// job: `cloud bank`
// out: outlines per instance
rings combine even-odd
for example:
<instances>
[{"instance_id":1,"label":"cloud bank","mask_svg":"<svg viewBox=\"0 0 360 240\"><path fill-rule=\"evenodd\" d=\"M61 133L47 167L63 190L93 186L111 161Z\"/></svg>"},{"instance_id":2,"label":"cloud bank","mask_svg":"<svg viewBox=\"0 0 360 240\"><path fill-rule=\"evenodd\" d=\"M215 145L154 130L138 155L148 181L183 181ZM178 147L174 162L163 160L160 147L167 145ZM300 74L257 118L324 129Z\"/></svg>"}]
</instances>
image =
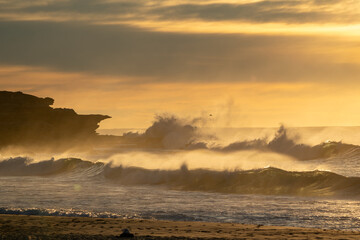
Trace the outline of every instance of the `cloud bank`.
<instances>
[{"instance_id":1,"label":"cloud bank","mask_svg":"<svg viewBox=\"0 0 360 240\"><path fill-rule=\"evenodd\" d=\"M5 16L20 14L25 14L33 17L45 15L51 19L67 18L71 14L71 18L84 19L88 19L93 22L100 21L114 21L121 20L125 21L152 20L177 20L198 19L206 21L242 21L258 23L262 22L270 23L274 22L291 23L327 23L331 22L336 23L349 23L358 22L359 18L357 12L359 9L359 3L350 0L342 1L306 0L285 1L281 0L247 1L239 1L235 3L232 1L197 1L196 4L190 1L146 1L142 0L132 1L127 0L105 1L96 0L40 1L30 1L2 1L0 4L1 13Z\"/></svg>"},{"instance_id":2,"label":"cloud bank","mask_svg":"<svg viewBox=\"0 0 360 240\"><path fill-rule=\"evenodd\" d=\"M0 32L4 33L0 40L0 63L6 65L21 65L37 67L42 67L65 72L82 72L94 74L118 76L145 77L156 82L172 82L177 81L196 82L266 81L288 82L301 81L336 81L340 78L349 81L358 79L360 75L360 69L357 62L338 61L338 52L331 52L338 47L348 47L349 42L325 37L295 36L275 36L239 34L233 35L205 34L170 33L152 32L139 28L122 25L110 26L89 25L84 23L72 22L12 21L2 21L0 25Z\"/></svg>"}]
</instances>

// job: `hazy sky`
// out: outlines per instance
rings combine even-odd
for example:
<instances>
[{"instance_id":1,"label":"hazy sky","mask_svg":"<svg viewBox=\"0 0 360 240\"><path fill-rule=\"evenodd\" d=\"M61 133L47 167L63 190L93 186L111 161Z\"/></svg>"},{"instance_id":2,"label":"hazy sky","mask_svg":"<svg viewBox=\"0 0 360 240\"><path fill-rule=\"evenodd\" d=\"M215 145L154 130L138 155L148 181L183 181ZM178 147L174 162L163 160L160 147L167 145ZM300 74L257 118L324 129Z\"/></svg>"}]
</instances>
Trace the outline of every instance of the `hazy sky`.
<instances>
[{"instance_id":1,"label":"hazy sky","mask_svg":"<svg viewBox=\"0 0 360 240\"><path fill-rule=\"evenodd\" d=\"M196 0L31 0L0 0L0 88L4 90L21 91L43 97L47 96L55 98L55 107L70 107L81 113L98 113L112 115L112 119L103 122L101 128L146 127L151 123L154 115L167 112L183 116L213 116L219 125L235 127L276 126L280 123L295 126L360 125L360 0L354 0Z\"/></svg>"}]
</instances>

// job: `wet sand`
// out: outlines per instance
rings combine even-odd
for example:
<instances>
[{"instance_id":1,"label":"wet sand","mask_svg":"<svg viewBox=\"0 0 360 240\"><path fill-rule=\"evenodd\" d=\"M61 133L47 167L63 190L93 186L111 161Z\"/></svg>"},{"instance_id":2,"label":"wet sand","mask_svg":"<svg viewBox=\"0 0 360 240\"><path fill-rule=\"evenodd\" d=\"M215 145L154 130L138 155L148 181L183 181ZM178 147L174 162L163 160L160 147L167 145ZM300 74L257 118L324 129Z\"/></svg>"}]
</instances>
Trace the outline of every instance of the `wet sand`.
<instances>
[{"instance_id":1,"label":"wet sand","mask_svg":"<svg viewBox=\"0 0 360 240\"><path fill-rule=\"evenodd\" d=\"M135 239L360 239L360 232L328 230L305 228L283 227L221 223L193 222L174 222L168 221L146 220L121 219L74 217L33 216L12 215L0 215L0 239L96 239L123 239L119 237L123 229L127 228L135 235Z\"/></svg>"}]
</instances>

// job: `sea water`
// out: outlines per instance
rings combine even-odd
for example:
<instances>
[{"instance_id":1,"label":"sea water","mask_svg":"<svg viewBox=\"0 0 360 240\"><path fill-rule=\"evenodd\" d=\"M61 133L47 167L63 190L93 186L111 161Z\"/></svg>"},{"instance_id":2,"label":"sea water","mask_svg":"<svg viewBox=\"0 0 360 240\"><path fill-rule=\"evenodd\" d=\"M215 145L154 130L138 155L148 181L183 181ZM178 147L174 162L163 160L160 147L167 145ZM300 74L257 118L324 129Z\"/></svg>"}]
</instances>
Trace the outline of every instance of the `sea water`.
<instances>
[{"instance_id":1,"label":"sea water","mask_svg":"<svg viewBox=\"0 0 360 240\"><path fill-rule=\"evenodd\" d=\"M360 201L352 200L345 200L309 197L275 196L209 193L205 192L194 192L170 190L161 187L147 186L119 186L98 181L77 181L73 179L38 177L0 177L0 185L0 214L11 214L95 217L147 218L166 220L187 221L228 222L271 225L356 230L360 230Z\"/></svg>"},{"instance_id":2,"label":"sea water","mask_svg":"<svg viewBox=\"0 0 360 240\"><path fill-rule=\"evenodd\" d=\"M12 214L97 217L142 218L183 221L228 222L240 223L353 230L360 230L360 156L358 148L355 144L354 147L340 154L324 159L317 159L305 161L278 154L255 151L220 152L211 150L175 151L165 151L147 152L143 150L120 151L110 156L104 157L71 158L74 154L68 153L68 157L41 159L22 157L4 157L0 163L0 214Z\"/></svg>"}]
</instances>

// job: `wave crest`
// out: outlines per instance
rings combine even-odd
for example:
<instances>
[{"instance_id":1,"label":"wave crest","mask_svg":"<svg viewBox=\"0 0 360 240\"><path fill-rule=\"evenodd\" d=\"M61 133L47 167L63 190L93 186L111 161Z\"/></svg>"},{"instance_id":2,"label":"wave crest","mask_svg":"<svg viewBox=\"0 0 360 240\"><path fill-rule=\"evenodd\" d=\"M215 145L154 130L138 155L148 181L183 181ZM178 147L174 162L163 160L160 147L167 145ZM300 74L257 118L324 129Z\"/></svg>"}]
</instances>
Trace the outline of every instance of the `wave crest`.
<instances>
[{"instance_id":1,"label":"wave crest","mask_svg":"<svg viewBox=\"0 0 360 240\"><path fill-rule=\"evenodd\" d=\"M329 141L325 142L312 146L306 144L296 143L295 140L288 137L286 128L284 126L280 126L274 137L271 141L267 143L266 139L257 139L249 141L245 141L232 143L225 147L221 148L217 148L217 150L224 151L256 150L265 151L270 151L278 153L287 155L295 158L299 160L310 160L323 158L327 158L341 154L343 154L349 151L353 151L356 149L360 149L360 147L352 144L347 144L340 142Z\"/></svg>"},{"instance_id":2,"label":"wave crest","mask_svg":"<svg viewBox=\"0 0 360 240\"><path fill-rule=\"evenodd\" d=\"M94 163L75 158L67 158L56 160L53 159L34 163L28 158L18 157L4 160L0 162L0 175L3 176L46 176L60 174L70 172L76 170L83 169L87 169L94 166L99 165L104 165L101 163Z\"/></svg>"},{"instance_id":3,"label":"wave crest","mask_svg":"<svg viewBox=\"0 0 360 240\"><path fill-rule=\"evenodd\" d=\"M242 171L241 170L227 171L220 171L204 169L189 169L184 163L179 169L171 170L148 169L137 167L125 167L121 166L115 167L110 163L106 164L102 163L94 163L79 159L71 158L55 160L53 159L32 164L30 159L18 157L5 160L0 163L0 176L42 176L47 177L56 176L62 174L72 173L71 177L86 178L90 181L90 177L99 176L104 180L103 185L108 182L124 185L137 185L162 186L170 189L188 191L201 191L240 194L286 195L303 196L321 196L354 197L360 196L360 177L347 177L326 171L287 171L271 167L259 169Z\"/></svg>"},{"instance_id":4,"label":"wave crest","mask_svg":"<svg viewBox=\"0 0 360 240\"><path fill-rule=\"evenodd\" d=\"M214 171L202 169L190 170L184 164L179 170L150 170L141 168L131 167L125 168L121 166L113 168L108 165L105 169L104 176L108 179L115 182L126 185L157 185L169 187L171 189L191 191L204 191L225 193L246 194L283 195L310 196L358 196L360 191L360 178L349 178L331 172L321 171L297 172L287 171L275 168L269 168L245 171Z\"/></svg>"},{"instance_id":5,"label":"wave crest","mask_svg":"<svg viewBox=\"0 0 360 240\"><path fill-rule=\"evenodd\" d=\"M360 149L360 146L332 141L325 142L312 146L302 143L298 143L294 137L289 137L287 130L282 124L275 134L270 140L263 138L241 141L236 141L231 143L226 146L219 146L216 142L208 144L207 140L216 140L216 136L203 133L196 125L199 119L189 120L180 119L174 116L157 116L153 124L143 133L138 133L130 132L123 134L122 138L125 142L130 143L137 147L144 148L173 149L192 150L205 149L224 152L251 150L265 151L274 152L290 156L299 160L310 160L323 158L327 158L338 155L355 148Z\"/></svg>"}]
</instances>

